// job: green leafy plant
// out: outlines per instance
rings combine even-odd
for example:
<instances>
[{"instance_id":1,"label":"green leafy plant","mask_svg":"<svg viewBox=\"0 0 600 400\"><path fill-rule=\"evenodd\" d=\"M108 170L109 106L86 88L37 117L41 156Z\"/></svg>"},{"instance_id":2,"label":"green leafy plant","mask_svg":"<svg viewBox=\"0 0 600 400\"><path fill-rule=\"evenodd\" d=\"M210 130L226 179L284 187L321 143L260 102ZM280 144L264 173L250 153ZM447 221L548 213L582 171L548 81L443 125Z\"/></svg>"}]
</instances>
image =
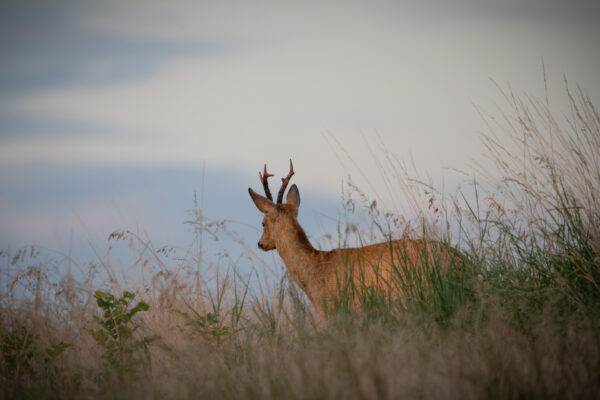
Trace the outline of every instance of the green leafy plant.
<instances>
[{"instance_id":1,"label":"green leafy plant","mask_svg":"<svg viewBox=\"0 0 600 400\"><path fill-rule=\"evenodd\" d=\"M148 366L150 364L149 344L157 338L154 336L145 336L140 339L134 338L134 332L141 326L131 321L137 313L150 310L148 304L142 301L134 305L132 303L136 295L126 290L121 297L116 297L110 293L97 290L94 295L98 305L103 311L101 316L95 316L94 318L100 328L87 330L104 349L102 357L113 370L121 374L130 370L141 361L135 354L137 350L143 350Z\"/></svg>"},{"instance_id":2,"label":"green leafy plant","mask_svg":"<svg viewBox=\"0 0 600 400\"><path fill-rule=\"evenodd\" d=\"M39 337L29 334L8 333L0 335L0 367L1 375L7 378L4 393L8 398L12 397L17 393L25 393L30 397L40 397L39 387L36 383L45 380L53 391L57 389L59 377L62 370L57 366L55 361L64 351L73 345L61 341L45 349L39 347L37 341Z\"/></svg>"},{"instance_id":3,"label":"green leafy plant","mask_svg":"<svg viewBox=\"0 0 600 400\"><path fill-rule=\"evenodd\" d=\"M185 325L191 328L193 333L198 334L207 339L214 339L218 344L225 337L231 334L231 331L228 326L224 325L219 318L218 314L209 312L209 313L202 315L194 311L193 310L194 315L192 316L188 313L176 309L173 311L185 318Z\"/></svg>"}]
</instances>

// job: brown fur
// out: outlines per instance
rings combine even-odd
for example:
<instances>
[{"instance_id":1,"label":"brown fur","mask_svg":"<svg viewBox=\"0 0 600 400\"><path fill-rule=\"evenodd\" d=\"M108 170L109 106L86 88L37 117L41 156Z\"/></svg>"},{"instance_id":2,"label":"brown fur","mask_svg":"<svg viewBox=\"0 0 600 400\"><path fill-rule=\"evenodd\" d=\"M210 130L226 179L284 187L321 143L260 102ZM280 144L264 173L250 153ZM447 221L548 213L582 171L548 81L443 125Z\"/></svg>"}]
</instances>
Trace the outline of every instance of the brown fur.
<instances>
[{"instance_id":1,"label":"brown fur","mask_svg":"<svg viewBox=\"0 0 600 400\"><path fill-rule=\"evenodd\" d=\"M418 268L425 264L429 266L439 265L443 267L462 261L461 255L455 250L437 241L413 240L396 240L358 248L341 248L328 251L317 251L311 244L297 220L297 214L300 201L297 186L293 185L286 199L286 204L277 204L249 189L250 194L257 207L266 215L263 220L264 230L258 246L266 251L276 249L283 260L292 278L305 293L318 312L323 314L338 290L340 283L345 280L351 280L352 286L359 291L367 287L388 288L399 288L391 282L399 278L409 279L404 275L408 270Z\"/></svg>"}]
</instances>

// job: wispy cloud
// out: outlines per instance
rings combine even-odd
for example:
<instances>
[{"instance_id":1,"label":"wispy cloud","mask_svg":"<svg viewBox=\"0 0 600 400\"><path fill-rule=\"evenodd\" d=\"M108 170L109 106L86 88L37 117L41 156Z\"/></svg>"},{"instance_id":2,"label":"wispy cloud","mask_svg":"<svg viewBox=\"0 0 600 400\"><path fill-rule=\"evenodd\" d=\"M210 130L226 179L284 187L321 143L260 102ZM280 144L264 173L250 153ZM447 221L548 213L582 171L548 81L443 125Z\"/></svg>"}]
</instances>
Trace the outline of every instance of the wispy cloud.
<instances>
[{"instance_id":1,"label":"wispy cloud","mask_svg":"<svg viewBox=\"0 0 600 400\"><path fill-rule=\"evenodd\" d=\"M484 128L471 104L493 104L499 95L488 77L527 91L542 93L541 61L543 57L553 83L565 72L584 87L593 98L600 98L600 54L595 50L600 32L598 7L588 2L488 2L474 1L452 2L263 2L94 2L66 1L50 2L2 2L0 16L0 164L4 170L26 165L64 165L83 170L85 166L117 166L125 170L140 165L199 167L204 161L212 169L229 169L252 180L265 161L276 172L286 170L288 157L294 159L304 192L337 197L341 178L348 173L334 156L344 151L324 137L330 134L337 138L375 188L382 183L368 147L378 135L387 148L402 158L412 156L419 167L434 177L444 177L447 166L460 168L481 151L476 136ZM93 189L74 178L64 196ZM214 193L225 190L215 183Z\"/></svg>"},{"instance_id":2,"label":"wispy cloud","mask_svg":"<svg viewBox=\"0 0 600 400\"><path fill-rule=\"evenodd\" d=\"M211 57L227 51L227 43L214 41L209 38L196 35L172 38L150 34L153 20L150 14L142 12L144 7L132 8L133 3L101 3L67 1L40 3L8 1L1 4L0 23L0 33L4 39L0 41L0 51L3 61L0 65L0 96L4 97L64 86L94 86L146 79L162 67L178 57L191 55ZM146 26L146 33L134 32ZM129 26L128 32L118 27Z\"/></svg>"}]
</instances>

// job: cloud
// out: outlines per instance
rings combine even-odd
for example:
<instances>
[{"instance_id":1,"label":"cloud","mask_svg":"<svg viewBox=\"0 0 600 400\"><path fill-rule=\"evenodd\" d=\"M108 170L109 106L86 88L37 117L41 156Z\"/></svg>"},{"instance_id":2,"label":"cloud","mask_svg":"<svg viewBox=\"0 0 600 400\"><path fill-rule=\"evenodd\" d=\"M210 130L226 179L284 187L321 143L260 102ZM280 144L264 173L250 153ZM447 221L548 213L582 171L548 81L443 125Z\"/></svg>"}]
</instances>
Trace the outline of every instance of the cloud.
<instances>
[{"instance_id":1,"label":"cloud","mask_svg":"<svg viewBox=\"0 0 600 400\"><path fill-rule=\"evenodd\" d=\"M214 57L229 50L228 43L212 41L204 36L194 35L172 38L150 34L153 24L159 21L155 18L150 18L151 14L143 12L146 7L131 8L134 3L106 4L102 7L86 1L78 2L68 1L45 3L13 2L9 1L0 5L0 51L3 61L0 65L0 96L5 97L67 85L94 86L147 78L177 57L190 55ZM117 26L128 26L131 30L125 32ZM144 34L132 34L137 30L145 30Z\"/></svg>"},{"instance_id":2,"label":"cloud","mask_svg":"<svg viewBox=\"0 0 600 400\"><path fill-rule=\"evenodd\" d=\"M43 121L68 121L82 126L82 136L52 134L64 128L49 128L47 136L26 134L31 128L6 127L1 136L14 138L0 149L2 164L44 160L62 163L151 163L227 165L249 174L267 161L275 171L286 171L288 157L296 160L297 172L309 178L306 189L337 196L340 178L348 173L335 159L344 150L324 138L331 133L371 180L379 174L368 147L379 134L386 148L406 160L411 154L419 166L435 176L444 176L443 166L462 167L467 159L481 151L476 139L483 127L471 103L492 103L500 96L488 80L490 76L530 92L542 89L541 58L558 73L572 70L592 93L600 93L596 74L600 55L590 51L599 30L587 23L580 26L568 21L559 26L518 12L521 6L496 7L491 3L464 3L456 9L434 1L421 6L380 2L372 6L359 2L328 8L317 3L287 4L264 2L251 7L240 3L210 4L180 1L171 8L159 4L127 2L113 8L83 7L59 39L84 31L80 46L97 48L113 56L86 58L85 67L89 76L117 76L122 70L127 79L106 79L99 85L87 85L76 79L2 101L4 112ZM189 49L190 43L230 43L234 51L207 54ZM127 66L128 60L155 65L149 73ZM85 135L87 130L112 134ZM474 10L465 18L459 10ZM110 64L116 59L124 64Z\"/></svg>"},{"instance_id":3,"label":"cloud","mask_svg":"<svg viewBox=\"0 0 600 400\"><path fill-rule=\"evenodd\" d=\"M207 166L204 210L210 219L236 219L253 226L261 219L247 197L246 187L259 188L257 174L265 162L276 176L286 175L289 157L293 159L303 201L301 220L308 232L318 235L315 213L324 212L334 217L342 180L350 173L355 183L387 209L401 208L406 195L394 180L398 171L386 165L386 155L410 166L413 159L419 177L445 183L449 192L458 181L445 167L461 168L483 151L476 138L485 129L472 104L488 110L501 99L489 76L524 92L543 95L542 57L552 86L561 89L563 71L596 99L600 98L600 54L596 50L600 29L597 8L586 3L465 1L458 2L437 1L423 2L197 2L122 1L118 2L1 2L0 15L0 243L54 243L65 249L72 228L82 242L91 234L103 245L111 230L143 226L158 243L182 244L188 241L185 210L191 208L193 191L201 186L202 164ZM257 233L249 227L248 243L254 243ZM320 233L335 231L327 223Z\"/></svg>"}]
</instances>

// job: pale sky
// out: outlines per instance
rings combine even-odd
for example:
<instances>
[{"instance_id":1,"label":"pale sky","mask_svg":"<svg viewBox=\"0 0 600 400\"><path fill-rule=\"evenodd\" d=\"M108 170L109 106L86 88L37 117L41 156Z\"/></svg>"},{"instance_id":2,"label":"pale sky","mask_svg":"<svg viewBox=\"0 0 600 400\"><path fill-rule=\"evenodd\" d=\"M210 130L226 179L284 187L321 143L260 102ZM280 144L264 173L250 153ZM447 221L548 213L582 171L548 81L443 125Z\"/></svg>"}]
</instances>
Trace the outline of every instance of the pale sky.
<instances>
[{"instance_id":1,"label":"pale sky","mask_svg":"<svg viewBox=\"0 0 600 400\"><path fill-rule=\"evenodd\" d=\"M257 173L265 162L278 177L287 173L287 159L293 158L308 220L339 201L341 181L350 173L363 188L382 192L377 163L367 145L377 149L376 138L401 159L413 158L418 170L434 179L455 182L449 168L464 169L483 152L478 137L485 128L474 107L491 109L502 100L490 78L519 92L543 96L542 59L553 91L561 92L563 72L596 101L600 100L600 6L591 1L448 1L361 2L215 2L103 1L3 2L0 7L0 199L1 246L51 242L85 221L88 231L116 230L120 221L140 219L152 234L167 240L180 240L178 234L160 235L181 230L187 201L191 209L191 193L199 188L204 164L206 180L204 189L213 219L232 216L246 223L260 225L246 192L248 186L259 188ZM168 189L148 175L168 179ZM347 153L361 170L357 171L343 154ZM85 176L103 179L100 185Z\"/></svg>"}]
</instances>

